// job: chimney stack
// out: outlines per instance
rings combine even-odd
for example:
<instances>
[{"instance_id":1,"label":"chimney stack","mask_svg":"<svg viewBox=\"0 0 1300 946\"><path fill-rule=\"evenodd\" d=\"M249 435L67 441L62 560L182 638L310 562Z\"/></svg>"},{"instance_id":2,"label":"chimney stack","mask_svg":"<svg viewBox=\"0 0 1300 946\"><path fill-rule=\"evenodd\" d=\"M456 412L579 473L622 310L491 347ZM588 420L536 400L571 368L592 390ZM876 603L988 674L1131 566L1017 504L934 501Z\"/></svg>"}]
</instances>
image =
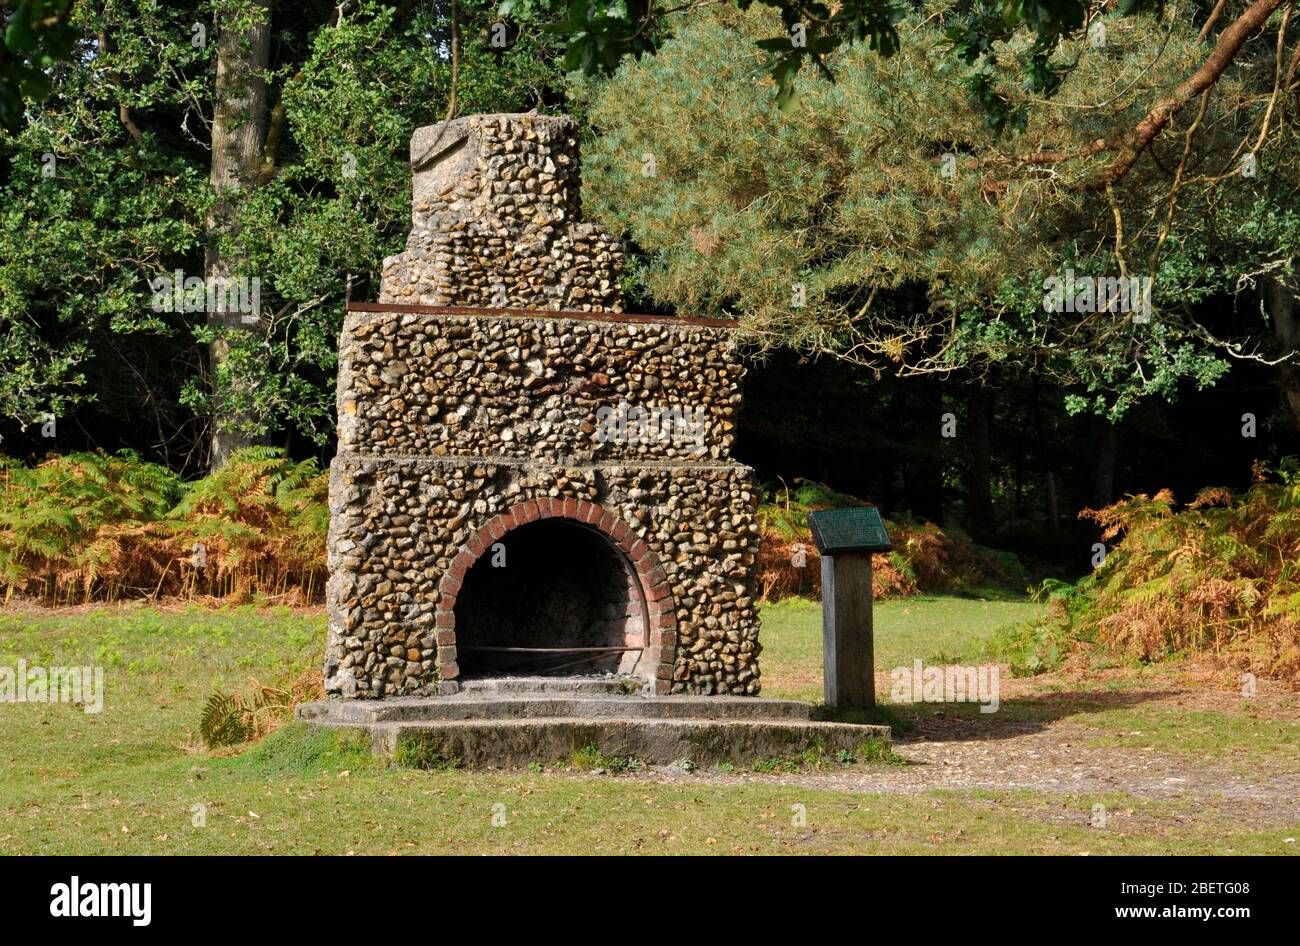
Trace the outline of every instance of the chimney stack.
<instances>
[{"instance_id":1,"label":"chimney stack","mask_svg":"<svg viewBox=\"0 0 1300 946\"><path fill-rule=\"evenodd\" d=\"M597 224L581 222L580 165L576 128L569 117L522 114L475 115L418 129L411 139L413 186L412 228L405 252L384 260L380 303L390 303L553 310L622 312L618 276L622 266L623 248Z\"/></svg>"}]
</instances>

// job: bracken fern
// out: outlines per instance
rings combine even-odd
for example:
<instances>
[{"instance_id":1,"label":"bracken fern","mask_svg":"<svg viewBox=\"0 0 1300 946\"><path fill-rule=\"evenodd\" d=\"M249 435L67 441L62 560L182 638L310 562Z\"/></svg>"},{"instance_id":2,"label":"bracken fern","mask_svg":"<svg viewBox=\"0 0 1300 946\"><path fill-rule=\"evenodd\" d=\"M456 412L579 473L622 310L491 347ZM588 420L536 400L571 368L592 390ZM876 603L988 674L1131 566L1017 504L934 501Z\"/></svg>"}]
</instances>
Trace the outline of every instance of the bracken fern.
<instances>
[{"instance_id":1,"label":"bracken fern","mask_svg":"<svg viewBox=\"0 0 1300 946\"><path fill-rule=\"evenodd\" d=\"M1222 488L1203 489L1191 503L1179 510L1170 491L1131 496L1102 510L1085 510L1080 514L1099 523L1104 541L1117 542L1099 569L1075 585L1050 590L1053 606L1046 619L1026 632L1057 645L1070 640L1079 650L1097 646L1131 659L1154 662L1179 653L1209 653L1232 665L1300 685L1300 481L1300 460L1288 457L1273 472L1257 464L1255 483L1242 495Z\"/></svg>"},{"instance_id":2,"label":"bracken fern","mask_svg":"<svg viewBox=\"0 0 1300 946\"><path fill-rule=\"evenodd\" d=\"M16 593L51 603L161 596L280 597L306 603L320 599L324 587L328 476L313 460L291 463L276 449L256 447L236 452L222 470L188 485L163 467L141 461L134 453L82 453L52 458L32 468L0 457L0 585L6 597Z\"/></svg>"}]
</instances>

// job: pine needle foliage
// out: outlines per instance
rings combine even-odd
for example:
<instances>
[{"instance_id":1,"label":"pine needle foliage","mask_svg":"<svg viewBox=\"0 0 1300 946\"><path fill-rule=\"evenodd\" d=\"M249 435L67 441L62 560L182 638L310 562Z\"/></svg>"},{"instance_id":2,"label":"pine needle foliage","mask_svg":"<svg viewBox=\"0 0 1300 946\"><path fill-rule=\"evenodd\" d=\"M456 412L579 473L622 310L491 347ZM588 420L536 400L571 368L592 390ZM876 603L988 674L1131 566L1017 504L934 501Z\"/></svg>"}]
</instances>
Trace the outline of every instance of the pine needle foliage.
<instances>
[{"instance_id":1,"label":"pine needle foliage","mask_svg":"<svg viewBox=\"0 0 1300 946\"><path fill-rule=\"evenodd\" d=\"M656 56L625 61L610 79L576 86L594 133L584 145L584 207L643 254L626 273L654 303L688 315L735 315L744 341L764 351L787 347L905 376L1019 364L1081 389L1065 402L1071 412L1090 410L1118 418L1144 396L1173 400L1184 381L1208 388L1229 369L1224 345L1196 315L1198 302L1214 293L1233 294L1249 272L1292 271L1295 252L1280 235L1299 172L1291 122L1268 121L1275 69L1269 42L1260 42L1217 81L1196 135L1182 133L1195 112L1179 116L1179 131L1158 136L1114 189L1097 186L1114 154L1090 147L1128 128L1204 61L1208 51L1186 9L1170 7L1148 17L1125 17L1095 8L1089 19L1105 31L1103 44L1075 36L1039 64L1059 84L1048 102L1022 86L1026 48L998 41L972 69L953 61L951 29L964 8L995 6L930 0L912 5L897 26L903 42L896 56L881 58L863 44L840 47L826 59L835 83L807 73L796 79L797 107L783 112L766 95L761 41L788 28L770 8L688 4ZM1072 272L1102 279L1131 271L1150 278L1157 317L1141 325L1098 313L1067 312L1044 303L1045 280ZM1267 175L1224 174L1260 125L1269 126ZM972 83L1023 113L1024 121L999 129L970 98ZM1170 230L1145 223L1155 207L1169 209Z\"/></svg>"}]
</instances>

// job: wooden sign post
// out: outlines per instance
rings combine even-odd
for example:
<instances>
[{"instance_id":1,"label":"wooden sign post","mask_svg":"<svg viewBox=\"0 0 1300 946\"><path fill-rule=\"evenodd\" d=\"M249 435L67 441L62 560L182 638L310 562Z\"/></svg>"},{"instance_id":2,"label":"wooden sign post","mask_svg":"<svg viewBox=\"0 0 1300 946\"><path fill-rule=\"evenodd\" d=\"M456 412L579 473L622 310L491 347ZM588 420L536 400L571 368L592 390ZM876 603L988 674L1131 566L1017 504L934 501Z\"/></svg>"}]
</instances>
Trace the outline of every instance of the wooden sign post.
<instances>
[{"instance_id":1,"label":"wooden sign post","mask_svg":"<svg viewBox=\"0 0 1300 946\"><path fill-rule=\"evenodd\" d=\"M888 552L892 547L877 508L824 509L809 513L808 518L814 541L821 556L823 621L824 700L830 707L867 709L875 706L872 607L873 602L871 556L874 552Z\"/></svg>"}]
</instances>

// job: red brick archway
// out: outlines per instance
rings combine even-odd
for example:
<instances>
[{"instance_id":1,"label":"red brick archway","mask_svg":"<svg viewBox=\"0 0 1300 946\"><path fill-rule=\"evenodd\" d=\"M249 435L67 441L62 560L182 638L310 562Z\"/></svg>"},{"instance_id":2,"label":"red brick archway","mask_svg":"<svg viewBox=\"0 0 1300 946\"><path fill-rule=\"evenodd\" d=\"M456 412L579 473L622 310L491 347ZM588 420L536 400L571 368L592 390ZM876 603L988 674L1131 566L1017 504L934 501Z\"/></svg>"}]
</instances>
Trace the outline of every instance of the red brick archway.
<instances>
[{"instance_id":1,"label":"red brick archway","mask_svg":"<svg viewBox=\"0 0 1300 946\"><path fill-rule=\"evenodd\" d=\"M453 559L439 584L440 600L436 614L437 640L437 664L441 681L455 681L460 675L456 648L455 611L456 600L467 572L492 544L519 526L551 518L571 520L598 532L624 556L636 576L647 611L645 644L654 674L654 684L656 693L667 693L671 685L676 644L676 608L666 576L653 551L620 519L601 505L583 500L543 498L520 503L491 519L473 534Z\"/></svg>"}]
</instances>

